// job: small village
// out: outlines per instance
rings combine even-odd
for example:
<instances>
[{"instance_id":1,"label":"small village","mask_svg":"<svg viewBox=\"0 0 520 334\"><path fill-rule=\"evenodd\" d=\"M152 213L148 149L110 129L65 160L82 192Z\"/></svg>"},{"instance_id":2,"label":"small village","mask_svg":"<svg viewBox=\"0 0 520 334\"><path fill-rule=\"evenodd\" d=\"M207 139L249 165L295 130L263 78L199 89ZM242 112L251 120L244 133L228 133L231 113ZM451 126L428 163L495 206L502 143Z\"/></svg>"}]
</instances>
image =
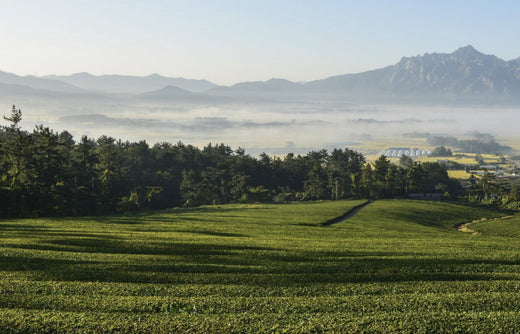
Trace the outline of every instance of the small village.
<instances>
[{"instance_id":1,"label":"small village","mask_svg":"<svg viewBox=\"0 0 520 334\"><path fill-rule=\"evenodd\" d=\"M384 156L391 159L398 159L404 156L423 162L436 162L445 167L452 177L460 179L468 179L473 175L477 177L489 174L498 178L518 178L520 175L520 162L517 157L505 156L501 154L484 154L462 153L456 153L450 156L434 156L432 149L427 149L400 147L391 147L379 152L379 156Z\"/></svg>"}]
</instances>

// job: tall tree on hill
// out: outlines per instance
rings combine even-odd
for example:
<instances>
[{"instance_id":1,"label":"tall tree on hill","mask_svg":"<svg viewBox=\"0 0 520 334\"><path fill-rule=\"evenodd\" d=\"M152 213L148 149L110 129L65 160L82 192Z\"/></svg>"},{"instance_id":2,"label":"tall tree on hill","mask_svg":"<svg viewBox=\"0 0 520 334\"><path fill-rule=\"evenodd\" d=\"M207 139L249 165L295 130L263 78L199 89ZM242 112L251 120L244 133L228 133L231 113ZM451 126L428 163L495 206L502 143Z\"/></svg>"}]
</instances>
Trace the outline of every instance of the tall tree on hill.
<instances>
[{"instance_id":1,"label":"tall tree on hill","mask_svg":"<svg viewBox=\"0 0 520 334\"><path fill-rule=\"evenodd\" d=\"M306 176L308 167L304 157L300 155L296 156L292 153L288 153L281 161L281 166L279 185L283 190L285 192L293 192L300 193L304 191L304 183Z\"/></svg>"},{"instance_id":2,"label":"tall tree on hill","mask_svg":"<svg viewBox=\"0 0 520 334\"><path fill-rule=\"evenodd\" d=\"M100 171L99 179L101 187L100 196L98 206L104 213L115 209L122 197L130 193L131 187L127 179L127 174L129 169L125 162L125 156L124 151L127 144L120 141L116 141L113 137L101 136L97 141L96 155L100 158L96 168Z\"/></svg>"},{"instance_id":3,"label":"tall tree on hill","mask_svg":"<svg viewBox=\"0 0 520 334\"><path fill-rule=\"evenodd\" d=\"M443 190L446 191L456 191L458 187L457 186L456 182L455 182L449 178L447 171L445 168L437 163L425 162L421 164L423 170L424 176L423 180L422 191L427 192L434 192Z\"/></svg>"},{"instance_id":4,"label":"tall tree on hill","mask_svg":"<svg viewBox=\"0 0 520 334\"><path fill-rule=\"evenodd\" d=\"M5 173L1 180L2 184L6 186L3 197L6 203L5 215L19 214L24 212L27 213L31 211L28 206L31 202L28 197L30 190L30 177L27 172L32 159L30 151L32 144L32 137L25 131L21 129L20 124L22 117L22 112L13 105L10 116L4 116L5 121L10 122L9 126L4 126L2 150L4 157L4 169Z\"/></svg>"},{"instance_id":5,"label":"tall tree on hill","mask_svg":"<svg viewBox=\"0 0 520 334\"><path fill-rule=\"evenodd\" d=\"M19 179L24 158L24 150L27 146L28 140L28 135L20 129L20 124L22 117L22 113L20 109L16 109L16 105L12 105L11 116L4 116L4 119L10 123L10 125L4 127L4 135L3 152L5 155L8 167L7 170L7 183L10 188L15 188L21 185Z\"/></svg>"},{"instance_id":6,"label":"tall tree on hill","mask_svg":"<svg viewBox=\"0 0 520 334\"><path fill-rule=\"evenodd\" d=\"M275 185L273 181L272 166L272 158L264 152L259 155L258 162L258 168L255 175L256 183L260 184L266 188L272 189Z\"/></svg>"},{"instance_id":7,"label":"tall tree on hill","mask_svg":"<svg viewBox=\"0 0 520 334\"><path fill-rule=\"evenodd\" d=\"M382 154L374 163L374 167L375 187L376 187L375 192L377 197L388 197L391 191L389 181L390 183L389 177L392 177L394 175L390 175L391 162Z\"/></svg>"},{"instance_id":8,"label":"tall tree on hill","mask_svg":"<svg viewBox=\"0 0 520 334\"><path fill-rule=\"evenodd\" d=\"M90 139L86 136L82 136L78 144L74 146L72 154L73 158L72 160L73 186L71 209L74 215L85 215L97 212L97 201L101 191L98 176L98 168L99 158L95 151L96 147L96 142Z\"/></svg>"},{"instance_id":9,"label":"tall tree on hill","mask_svg":"<svg viewBox=\"0 0 520 334\"><path fill-rule=\"evenodd\" d=\"M321 150L319 151L314 151L310 152L307 155L308 164L310 168L307 173L307 177L304 183L304 190L307 198L312 199L323 199L327 198L330 193L328 190L328 177L326 172L324 168L326 166L328 159L328 154L326 150Z\"/></svg>"},{"instance_id":10,"label":"tall tree on hill","mask_svg":"<svg viewBox=\"0 0 520 334\"><path fill-rule=\"evenodd\" d=\"M385 186L386 184L385 195L387 197L394 197L404 195L406 186L405 175L405 169L404 169L393 164L391 164L389 168L385 177Z\"/></svg>"},{"instance_id":11,"label":"tall tree on hill","mask_svg":"<svg viewBox=\"0 0 520 334\"><path fill-rule=\"evenodd\" d=\"M347 165L349 170L351 174L352 184L352 191L350 196L355 197L362 197L361 192L362 194L362 186L361 182L362 176L362 170L366 163L365 157L360 153L349 149L345 149L345 154L348 160L348 164Z\"/></svg>"},{"instance_id":12,"label":"tall tree on hill","mask_svg":"<svg viewBox=\"0 0 520 334\"><path fill-rule=\"evenodd\" d=\"M496 183L496 175L486 171L477 181L478 188L479 200L486 203L491 203L495 200L498 200L499 196L499 188Z\"/></svg>"},{"instance_id":13,"label":"tall tree on hill","mask_svg":"<svg viewBox=\"0 0 520 334\"><path fill-rule=\"evenodd\" d=\"M167 143L158 143L153 146L150 153L154 162L153 175L150 176L153 178L153 184L161 186L162 192L156 195L154 201L150 203L152 208L161 209L172 207L182 204L182 197L180 191L180 185L182 181L182 172L186 165L185 159L182 156L181 150L184 150L185 146L181 143L174 145Z\"/></svg>"},{"instance_id":14,"label":"tall tree on hill","mask_svg":"<svg viewBox=\"0 0 520 334\"><path fill-rule=\"evenodd\" d=\"M411 167L413 163L413 159L408 156L407 156L403 154L400 158L399 161L399 166L403 168L407 168Z\"/></svg>"},{"instance_id":15,"label":"tall tree on hill","mask_svg":"<svg viewBox=\"0 0 520 334\"><path fill-rule=\"evenodd\" d=\"M360 179L359 196L365 198L376 198L377 194L375 191L375 183L376 181L374 169L373 169L371 164L369 162L363 166Z\"/></svg>"},{"instance_id":16,"label":"tall tree on hill","mask_svg":"<svg viewBox=\"0 0 520 334\"><path fill-rule=\"evenodd\" d=\"M246 154L244 149L238 148L233 155L230 164L230 169L231 177L229 186L230 192L231 200L235 202L248 200L247 199L249 187L259 186L253 176L257 173L258 167L257 161L250 156Z\"/></svg>"},{"instance_id":17,"label":"tall tree on hill","mask_svg":"<svg viewBox=\"0 0 520 334\"><path fill-rule=\"evenodd\" d=\"M422 185L425 174L421 164L418 162L414 162L412 166L409 167L406 175L407 181L408 179L406 190L407 193L417 191L422 191Z\"/></svg>"},{"instance_id":18,"label":"tall tree on hill","mask_svg":"<svg viewBox=\"0 0 520 334\"><path fill-rule=\"evenodd\" d=\"M361 159L358 153L350 150L346 148L345 150L338 149L334 149L328 158L327 169L329 180L329 186L331 190L331 197L335 199L346 198L355 196L356 190L353 184L355 179L355 175L361 173L362 165L365 159Z\"/></svg>"},{"instance_id":19,"label":"tall tree on hill","mask_svg":"<svg viewBox=\"0 0 520 334\"><path fill-rule=\"evenodd\" d=\"M36 213L39 215L45 215L63 213L68 213L68 203L71 186L69 183L68 171L66 168L69 163L67 159L69 156L65 143L60 140L59 134L48 128L41 125L36 127L32 134L33 140L31 165L30 163L26 171L30 174L31 180L31 186Z\"/></svg>"}]
</instances>

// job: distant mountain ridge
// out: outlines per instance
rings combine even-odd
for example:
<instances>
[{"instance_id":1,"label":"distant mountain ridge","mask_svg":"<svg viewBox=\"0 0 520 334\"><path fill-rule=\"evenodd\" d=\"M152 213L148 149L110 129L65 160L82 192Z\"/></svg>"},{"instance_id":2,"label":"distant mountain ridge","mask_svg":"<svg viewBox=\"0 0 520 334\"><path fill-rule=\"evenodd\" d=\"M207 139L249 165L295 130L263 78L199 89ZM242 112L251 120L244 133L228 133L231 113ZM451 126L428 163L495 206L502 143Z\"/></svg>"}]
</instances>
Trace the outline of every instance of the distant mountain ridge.
<instances>
[{"instance_id":1,"label":"distant mountain ridge","mask_svg":"<svg viewBox=\"0 0 520 334\"><path fill-rule=\"evenodd\" d=\"M427 53L422 56L410 57L403 57L397 64L380 69L356 74L349 74L332 77L307 83L306 86L318 91L334 91L349 94L378 95L407 96L421 96L428 95L452 97L488 96L503 97L513 97L520 92L520 59L505 61L493 55L484 55L469 45L449 54Z\"/></svg>"},{"instance_id":2,"label":"distant mountain ridge","mask_svg":"<svg viewBox=\"0 0 520 334\"><path fill-rule=\"evenodd\" d=\"M485 55L469 45L448 54L442 53L427 53L421 56L409 57L403 57L397 64L374 70L353 74L345 74L303 83L297 83L281 79L273 79L263 82L249 82L236 84L228 87L219 87L212 89L207 93L228 96L252 95L265 96L271 94L291 96L300 95L313 96L383 98L400 98L433 99L437 98L458 99L481 99L520 100L520 57L507 62L493 55Z\"/></svg>"},{"instance_id":3,"label":"distant mountain ridge","mask_svg":"<svg viewBox=\"0 0 520 334\"><path fill-rule=\"evenodd\" d=\"M398 63L379 69L353 74L345 74L303 83L298 83L283 79L272 79L265 81L243 82L230 86L219 86L206 80L200 80L166 77L156 74L142 77L118 75L102 75L98 76L87 73L81 73L65 76L51 75L43 77L22 76L0 71L0 95L16 95L17 91L25 95L33 93L41 96L62 94L68 96L82 95L91 96L129 95L139 99L152 101L155 97L159 101L171 103L175 102L204 103L232 101L278 101L311 98L372 98L430 100L440 99L457 100L488 100L511 101L520 104L520 58L506 61L492 55L485 55L469 45L460 48L451 53L427 53L421 56L403 57Z\"/></svg>"},{"instance_id":4,"label":"distant mountain ridge","mask_svg":"<svg viewBox=\"0 0 520 334\"><path fill-rule=\"evenodd\" d=\"M60 81L85 89L93 91L101 92L125 94L140 94L149 91L158 90L167 86L174 86L192 92L201 92L218 86L206 80L201 80L178 78L171 78L162 76L158 74L154 74L143 77L118 75L103 75L97 76L87 73L78 73L66 76L49 75L44 78L51 79Z\"/></svg>"},{"instance_id":5,"label":"distant mountain ridge","mask_svg":"<svg viewBox=\"0 0 520 334\"><path fill-rule=\"evenodd\" d=\"M19 76L15 74L6 72L0 71L0 83L11 85L24 86L37 90L52 91L56 91L68 93L84 93L85 91L80 88L70 84L57 80L43 78L32 76Z\"/></svg>"}]
</instances>

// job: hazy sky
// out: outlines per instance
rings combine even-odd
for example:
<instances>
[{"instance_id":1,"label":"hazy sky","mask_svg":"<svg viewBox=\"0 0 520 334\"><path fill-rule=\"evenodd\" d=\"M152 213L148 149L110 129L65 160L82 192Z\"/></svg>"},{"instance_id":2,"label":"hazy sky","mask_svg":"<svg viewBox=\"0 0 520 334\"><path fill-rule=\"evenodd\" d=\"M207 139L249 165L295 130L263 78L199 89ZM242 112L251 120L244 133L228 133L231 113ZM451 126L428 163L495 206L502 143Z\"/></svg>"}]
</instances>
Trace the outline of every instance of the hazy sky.
<instances>
[{"instance_id":1,"label":"hazy sky","mask_svg":"<svg viewBox=\"0 0 520 334\"><path fill-rule=\"evenodd\" d=\"M339 74L360 72L396 63L403 56L413 56L427 52L452 52L458 47L470 44L482 52L496 55L507 60L519 57L520 1L402 0L356 1L254 0L193 0L179 1L141 0L0 0L0 70L23 75L70 74L75 73L147 75L153 73L176 77L205 78L218 84L231 84L241 81L265 80L276 76L295 81L306 81Z\"/></svg>"}]
</instances>

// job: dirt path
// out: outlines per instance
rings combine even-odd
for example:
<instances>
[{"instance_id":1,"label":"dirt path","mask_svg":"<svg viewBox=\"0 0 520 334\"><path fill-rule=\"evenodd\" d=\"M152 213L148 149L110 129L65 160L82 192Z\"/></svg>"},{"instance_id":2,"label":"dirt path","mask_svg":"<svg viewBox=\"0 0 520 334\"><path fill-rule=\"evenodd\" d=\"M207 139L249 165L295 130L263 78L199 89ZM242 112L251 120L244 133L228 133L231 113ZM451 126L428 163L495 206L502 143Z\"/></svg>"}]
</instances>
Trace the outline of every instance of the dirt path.
<instances>
[{"instance_id":1,"label":"dirt path","mask_svg":"<svg viewBox=\"0 0 520 334\"><path fill-rule=\"evenodd\" d=\"M480 219L474 220L470 222L463 223L456 225L457 230L462 232L469 233L476 235L480 234L479 232L468 227L473 223L486 221L489 219L487 218L482 218ZM513 217L514 216L508 215L507 215L495 218L490 218L493 220L499 220L509 219Z\"/></svg>"},{"instance_id":2,"label":"dirt path","mask_svg":"<svg viewBox=\"0 0 520 334\"><path fill-rule=\"evenodd\" d=\"M321 226L330 226L336 224L341 223L353 217L362 209L373 202L374 201L370 200L368 201L355 207L348 212L341 216L332 219L328 221L321 224Z\"/></svg>"},{"instance_id":3,"label":"dirt path","mask_svg":"<svg viewBox=\"0 0 520 334\"><path fill-rule=\"evenodd\" d=\"M482 219L478 219L480 220L476 220L469 222L463 223L456 226L457 230L462 232L469 233L476 235L480 233L468 227L472 224L472 223L482 221Z\"/></svg>"}]
</instances>

